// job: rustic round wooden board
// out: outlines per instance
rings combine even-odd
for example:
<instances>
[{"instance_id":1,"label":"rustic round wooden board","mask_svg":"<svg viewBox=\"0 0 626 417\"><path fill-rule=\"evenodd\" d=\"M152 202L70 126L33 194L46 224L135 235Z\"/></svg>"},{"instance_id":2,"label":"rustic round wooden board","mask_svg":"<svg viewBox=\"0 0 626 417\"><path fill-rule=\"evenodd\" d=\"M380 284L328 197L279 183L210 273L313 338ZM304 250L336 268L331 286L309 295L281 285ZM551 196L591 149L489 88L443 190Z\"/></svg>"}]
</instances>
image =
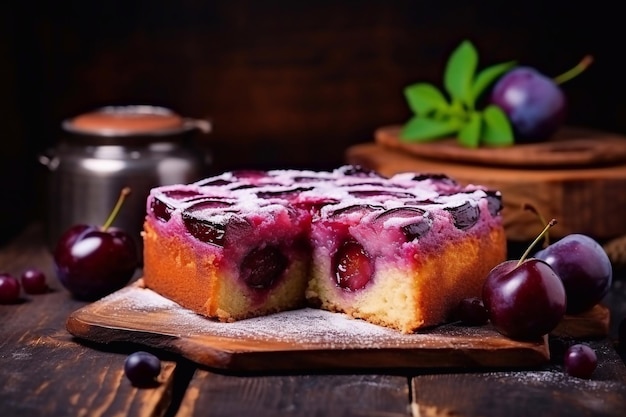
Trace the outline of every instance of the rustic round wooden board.
<instances>
[{"instance_id":1,"label":"rustic round wooden board","mask_svg":"<svg viewBox=\"0 0 626 417\"><path fill-rule=\"evenodd\" d=\"M596 130L567 126L563 127L553 138L545 142L526 144L517 144L513 146L496 148L492 147L467 148L458 144L456 138L447 138L425 143L414 143L402 141L399 136L401 126L394 125L382 127L376 130L374 135L376 142L384 146L401 150L419 157L457 162L497 166L526 167L544 168L565 167L572 168L616 164L626 162L626 136Z\"/></svg>"}]
</instances>

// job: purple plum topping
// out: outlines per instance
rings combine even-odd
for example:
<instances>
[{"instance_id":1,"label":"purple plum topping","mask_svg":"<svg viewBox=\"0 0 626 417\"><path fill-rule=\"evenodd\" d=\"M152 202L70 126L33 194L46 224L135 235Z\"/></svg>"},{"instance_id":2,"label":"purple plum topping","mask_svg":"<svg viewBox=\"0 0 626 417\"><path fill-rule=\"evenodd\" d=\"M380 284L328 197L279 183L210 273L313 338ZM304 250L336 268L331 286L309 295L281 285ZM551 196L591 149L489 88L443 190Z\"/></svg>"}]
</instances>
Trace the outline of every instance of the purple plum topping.
<instances>
[{"instance_id":1,"label":"purple plum topping","mask_svg":"<svg viewBox=\"0 0 626 417\"><path fill-rule=\"evenodd\" d=\"M218 246L225 246L227 240L234 242L239 238L248 233L251 227L250 223L246 220L234 214L226 213L223 216L215 217L211 220L200 218L192 212L183 211L182 216L183 222L189 233L200 241Z\"/></svg>"},{"instance_id":2,"label":"purple plum topping","mask_svg":"<svg viewBox=\"0 0 626 417\"><path fill-rule=\"evenodd\" d=\"M409 242L422 237L429 231L432 225L432 220L429 215L425 210L415 207L397 207L388 210L376 216L373 222L376 224L381 224L386 220L392 218L415 218L415 222L401 226L401 230Z\"/></svg>"},{"instance_id":3,"label":"purple plum topping","mask_svg":"<svg viewBox=\"0 0 626 417\"><path fill-rule=\"evenodd\" d=\"M427 212L423 209L416 207L410 207L404 206L402 207L398 207L392 208L383 212L376 216L375 221L383 221L391 217L411 218L413 217L424 216Z\"/></svg>"},{"instance_id":4,"label":"purple plum topping","mask_svg":"<svg viewBox=\"0 0 626 417\"><path fill-rule=\"evenodd\" d=\"M417 200L406 200L402 202L407 206L426 205L438 204L433 200L429 199L423 199L419 200L415 199Z\"/></svg>"},{"instance_id":5,"label":"purple plum topping","mask_svg":"<svg viewBox=\"0 0 626 417\"><path fill-rule=\"evenodd\" d=\"M292 178L293 182L298 183L306 183L323 181L327 181L329 179L324 177L304 176L295 176L293 177Z\"/></svg>"},{"instance_id":6,"label":"purple plum topping","mask_svg":"<svg viewBox=\"0 0 626 417\"><path fill-rule=\"evenodd\" d=\"M403 226L401 228L404 234L407 238L407 241L412 241L420 238L424 236L430 229L432 224L432 220L428 219L424 219L418 222Z\"/></svg>"},{"instance_id":7,"label":"purple plum topping","mask_svg":"<svg viewBox=\"0 0 626 417\"><path fill-rule=\"evenodd\" d=\"M154 217L161 221L166 222L170 221L172 211L174 210L174 207L166 203L159 198L159 196L154 196L150 204L150 208L152 213Z\"/></svg>"},{"instance_id":8,"label":"purple plum topping","mask_svg":"<svg viewBox=\"0 0 626 417\"><path fill-rule=\"evenodd\" d=\"M165 196L174 200L183 200L203 195L199 192L194 190L167 190L162 192Z\"/></svg>"},{"instance_id":9,"label":"purple plum topping","mask_svg":"<svg viewBox=\"0 0 626 417\"><path fill-rule=\"evenodd\" d=\"M380 187L384 187L386 179L382 178L378 179L374 178L370 180L372 181L363 182L358 180L353 180L349 181L349 183L338 184L339 187L348 188L356 186L365 186Z\"/></svg>"},{"instance_id":10,"label":"purple plum topping","mask_svg":"<svg viewBox=\"0 0 626 417\"><path fill-rule=\"evenodd\" d=\"M204 196L202 194L194 190L166 190L161 193L163 195L155 195L150 204L151 211L156 218L164 222L169 222L171 215L175 208L163 200L162 196L166 197L173 200L183 201Z\"/></svg>"},{"instance_id":11,"label":"purple plum topping","mask_svg":"<svg viewBox=\"0 0 626 417\"><path fill-rule=\"evenodd\" d=\"M183 200L186 203L197 201L212 200L216 200L222 202L226 204L235 204L237 200L231 197L226 197L218 195L204 194L202 194L195 197Z\"/></svg>"},{"instance_id":12,"label":"purple plum topping","mask_svg":"<svg viewBox=\"0 0 626 417\"><path fill-rule=\"evenodd\" d=\"M344 176L365 177L372 177L385 178L375 171L371 169L363 167L359 165L347 165L341 167L337 169L337 172L343 174Z\"/></svg>"},{"instance_id":13,"label":"purple plum topping","mask_svg":"<svg viewBox=\"0 0 626 417\"><path fill-rule=\"evenodd\" d=\"M318 199L308 199L294 202L294 206L298 208L306 210L310 213L314 213L319 214L322 208L327 205L332 204L336 204L340 201L335 199L329 198L320 198Z\"/></svg>"},{"instance_id":14,"label":"purple plum topping","mask_svg":"<svg viewBox=\"0 0 626 417\"><path fill-rule=\"evenodd\" d=\"M369 283L374 273L374 267L369 255L360 243L355 240L350 238L341 245L333 258L333 269L337 286L347 291L356 291L361 289Z\"/></svg>"},{"instance_id":15,"label":"purple plum topping","mask_svg":"<svg viewBox=\"0 0 626 417\"><path fill-rule=\"evenodd\" d=\"M384 208L383 206L368 204L354 204L356 205L351 205L344 207L339 208L329 213L329 217L335 217L341 215L343 215L360 212L366 214L374 211L383 210Z\"/></svg>"},{"instance_id":16,"label":"purple plum topping","mask_svg":"<svg viewBox=\"0 0 626 417\"><path fill-rule=\"evenodd\" d=\"M421 174L413 176L413 181L418 181L416 182L428 180L437 181L443 182L448 184L453 185L457 184L455 180L444 174Z\"/></svg>"},{"instance_id":17,"label":"purple plum topping","mask_svg":"<svg viewBox=\"0 0 626 417\"><path fill-rule=\"evenodd\" d=\"M501 211L503 207L501 193L494 191L487 191L488 210L493 217L496 217Z\"/></svg>"},{"instance_id":18,"label":"purple plum topping","mask_svg":"<svg viewBox=\"0 0 626 417\"><path fill-rule=\"evenodd\" d=\"M299 196L299 194L303 192L312 190L314 187L299 187L295 188L287 188L276 190L264 190L255 193L260 198L265 199L269 199L276 198L281 199L292 200Z\"/></svg>"},{"instance_id":19,"label":"purple plum topping","mask_svg":"<svg viewBox=\"0 0 626 417\"><path fill-rule=\"evenodd\" d=\"M252 184L245 183L241 183L241 184L235 186L230 190L237 190L248 189L257 187L256 185Z\"/></svg>"},{"instance_id":20,"label":"purple plum topping","mask_svg":"<svg viewBox=\"0 0 626 417\"><path fill-rule=\"evenodd\" d=\"M240 277L249 287L257 289L266 289L271 287L280 277L286 269L288 265L288 259L281 251L278 247L270 245L263 247L258 247L249 252L242 261L240 268Z\"/></svg>"},{"instance_id":21,"label":"purple plum topping","mask_svg":"<svg viewBox=\"0 0 626 417\"><path fill-rule=\"evenodd\" d=\"M457 207L449 207L444 209L449 211L453 217L455 227L461 230L467 229L471 227L478 222L480 215L480 209L468 201Z\"/></svg>"},{"instance_id":22,"label":"purple plum topping","mask_svg":"<svg viewBox=\"0 0 626 417\"><path fill-rule=\"evenodd\" d=\"M373 189L371 190L359 190L349 191L349 194L355 197L359 198L363 198L381 196L383 197L386 196L398 198L415 198L415 195L407 192L400 191L396 191L384 189Z\"/></svg>"},{"instance_id":23,"label":"purple plum topping","mask_svg":"<svg viewBox=\"0 0 626 417\"><path fill-rule=\"evenodd\" d=\"M215 208L222 208L234 206L234 202L226 200L220 199L213 199L209 197L205 197L205 198L193 200L195 202L184 210L188 213L197 212L201 210Z\"/></svg>"},{"instance_id":24,"label":"purple plum topping","mask_svg":"<svg viewBox=\"0 0 626 417\"><path fill-rule=\"evenodd\" d=\"M268 177L268 173L266 171L258 170L236 170L232 172L233 176L238 179L252 179L252 180L265 178Z\"/></svg>"},{"instance_id":25,"label":"purple plum topping","mask_svg":"<svg viewBox=\"0 0 626 417\"><path fill-rule=\"evenodd\" d=\"M204 181L198 182L197 184L201 186L223 186L231 183L233 182L222 178L212 178Z\"/></svg>"}]
</instances>

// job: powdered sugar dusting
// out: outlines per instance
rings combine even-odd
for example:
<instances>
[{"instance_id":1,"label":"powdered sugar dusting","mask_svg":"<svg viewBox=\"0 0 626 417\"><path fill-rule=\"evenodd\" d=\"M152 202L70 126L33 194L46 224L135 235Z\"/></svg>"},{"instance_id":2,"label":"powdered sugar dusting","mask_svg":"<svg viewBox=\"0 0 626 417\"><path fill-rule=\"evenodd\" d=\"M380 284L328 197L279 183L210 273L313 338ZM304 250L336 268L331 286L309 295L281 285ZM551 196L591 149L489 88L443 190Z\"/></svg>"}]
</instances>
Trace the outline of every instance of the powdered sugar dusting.
<instances>
[{"instance_id":1,"label":"powdered sugar dusting","mask_svg":"<svg viewBox=\"0 0 626 417\"><path fill-rule=\"evenodd\" d=\"M522 385L539 389L560 389L574 391L581 395L591 397L600 394L610 394L617 395L618 391L624 393L625 387L622 382L614 380L601 380L594 376L590 379L583 379L567 375L563 370L557 369L547 369L545 370L529 371L497 372L486 373L486 376L500 381L501 383L515 386Z\"/></svg>"},{"instance_id":2,"label":"powdered sugar dusting","mask_svg":"<svg viewBox=\"0 0 626 417\"><path fill-rule=\"evenodd\" d=\"M176 303L141 285L132 285L108 296L97 302L94 308L98 308L101 316L109 317L118 324L126 321L131 329L144 330L153 330L181 337L208 336L228 339L289 344L301 344L328 349L425 347L432 348L466 348L479 342L488 348L490 343L484 341L494 336L495 330L487 328L472 328L450 325L422 331L414 334L404 334L396 330L349 317L344 314L309 308L283 312L239 321L232 323L224 323L204 317L180 306ZM149 323L146 329L142 329L140 322Z\"/></svg>"},{"instance_id":3,"label":"powdered sugar dusting","mask_svg":"<svg viewBox=\"0 0 626 417\"><path fill-rule=\"evenodd\" d=\"M147 312L180 308L177 303L155 292L141 286L130 286L103 298L101 302L109 303L116 311L139 310Z\"/></svg>"},{"instance_id":4,"label":"powdered sugar dusting","mask_svg":"<svg viewBox=\"0 0 626 417\"><path fill-rule=\"evenodd\" d=\"M357 345L361 346L374 347L385 341L390 341L397 337L397 332L392 330L356 319L351 319L347 315L308 308L249 319L227 324L211 322L207 329L217 335L224 336L255 338L262 340L289 342L293 343L304 341L308 344L319 344L331 348L343 348Z\"/></svg>"},{"instance_id":5,"label":"powdered sugar dusting","mask_svg":"<svg viewBox=\"0 0 626 417\"><path fill-rule=\"evenodd\" d=\"M266 341L293 343L305 341L309 344L322 344L332 348L339 348L357 345L375 347L398 338L399 333L394 330L349 317L343 314L307 308L273 314L267 316L252 318L231 323L224 323L204 317L180 306L176 303L149 289L138 286L131 286L108 296L100 301L110 309L110 313L128 317L138 314L165 312L171 332L180 332L179 336L202 335L212 335L227 338L238 339L242 338Z\"/></svg>"}]
</instances>

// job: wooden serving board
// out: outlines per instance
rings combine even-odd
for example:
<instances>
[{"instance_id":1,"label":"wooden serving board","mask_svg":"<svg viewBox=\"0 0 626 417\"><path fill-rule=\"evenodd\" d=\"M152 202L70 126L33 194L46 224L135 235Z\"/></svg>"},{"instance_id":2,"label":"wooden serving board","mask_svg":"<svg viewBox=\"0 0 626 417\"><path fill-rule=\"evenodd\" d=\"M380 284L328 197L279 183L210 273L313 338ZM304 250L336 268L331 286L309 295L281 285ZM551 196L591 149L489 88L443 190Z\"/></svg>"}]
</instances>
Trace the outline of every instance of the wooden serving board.
<instances>
[{"instance_id":1,"label":"wooden serving board","mask_svg":"<svg viewBox=\"0 0 626 417\"><path fill-rule=\"evenodd\" d=\"M202 365L229 370L278 371L333 369L388 369L465 367L472 368L499 368L536 367L548 362L550 357L547 338L526 342L517 341L504 337L490 326L470 327L451 324L412 334L405 334L336 313L312 309L304 309L230 323L220 323L200 316L144 287L140 281L74 312L68 318L66 325L69 332L76 337L99 343L132 342L176 353Z\"/></svg>"},{"instance_id":2,"label":"wooden serving board","mask_svg":"<svg viewBox=\"0 0 626 417\"><path fill-rule=\"evenodd\" d=\"M613 133L564 125L550 140L534 143L519 144L507 147L481 147L473 149L461 146L455 138L448 138L422 143L407 142L400 139L401 126L393 125L379 128L374 133L375 141L380 144L389 148L401 150L410 154L423 158L481 165L532 168L575 168L626 163L626 137Z\"/></svg>"}]
</instances>

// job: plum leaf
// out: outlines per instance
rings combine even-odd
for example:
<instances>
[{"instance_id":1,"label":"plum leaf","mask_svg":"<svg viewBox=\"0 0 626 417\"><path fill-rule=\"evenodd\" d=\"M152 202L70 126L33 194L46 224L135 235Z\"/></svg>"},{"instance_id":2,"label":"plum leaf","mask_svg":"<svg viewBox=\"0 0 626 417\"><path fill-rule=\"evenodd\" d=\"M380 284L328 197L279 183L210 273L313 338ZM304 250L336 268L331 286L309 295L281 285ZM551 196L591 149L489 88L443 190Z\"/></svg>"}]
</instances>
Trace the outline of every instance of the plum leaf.
<instances>
[{"instance_id":1,"label":"plum leaf","mask_svg":"<svg viewBox=\"0 0 626 417\"><path fill-rule=\"evenodd\" d=\"M459 121L452 118L443 118L439 119L433 118L424 118L415 116L406 123L402 129L400 135L403 140L413 142L426 142L435 140L456 133L460 127Z\"/></svg>"},{"instance_id":2,"label":"plum leaf","mask_svg":"<svg viewBox=\"0 0 626 417\"><path fill-rule=\"evenodd\" d=\"M513 144L514 140L513 130L510 122L503 110L499 107L495 105L489 105L484 109L483 113L485 125L483 139L483 143L487 146L509 146Z\"/></svg>"},{"instance_id":3,"label":"plum leaf","mask_svg":"<svg viewBox=\"0 0 626 417\"><path fill-rule=\"evenodd\" d=\"M471 41L465 40L453 50L447 61L444 74L444 87L448 97L434 85L427 83L416 83L404 88L404 95L414 115L403 125L400 134L400 140L406 142L428 142L456 135L458 144L468 148L476 148L483 144L489 146L505 146L513 144L513 130L506 114L498 108L490 106L482 110L476 108L476 102L482 93L503 74L516 64L512 61L496 64L477 72L478 64L478 53Z\"/></svg>"},{"instance_id":4,"label":"plum leaf","mask_svg":"<svg viewBox=\"0 0 626 417\"><path fill-rule=\"evenodd\" d=\"M511 61L495 65L494 65L484 69L478 73L472 85L472 93L471 95L473 100L472 105L473 106L475 102L485 90L488 87L503 74L516 65L516 61Z\"/></svg>"},{"instance_id":5,"label":"plum leaf","mask_svg":"<svg viewBox=\"0 0 626 417\"><path fill-rule=\"evenodd\" d=\"M421 115L425 116L433 111L445 109L449 104L444 96L436 87L431 84L423 83L416 83L405 88L404 93L411 109L416 115Z\"/></svg>"},{"instance_id":6,"label":"plum leaf","mask_svg":"<svg viewBox=\"0 0 626 417\"><path fill-rule=\"evenodd\" d=\"M472 90L472 86L475 73L478 63L478 55L476 50L471 42L465 40L452 52L446 65L444 76L444 86L454 101L460 102L469 107L473 103Z\"/></svg>"},{"instance_id":7,"label":"plum leaf","mask_svg":"<svg viewBox=\"0 0 626 417\"><path fill-rule=\"evenodd\" d=\"M459 130L458 135L458 140L460 144L466 147L471 148L476 148L479 146L483 121L482 115L478 112L474 112L470 114L469 121Z\"/></svg>"}]
</instances>

